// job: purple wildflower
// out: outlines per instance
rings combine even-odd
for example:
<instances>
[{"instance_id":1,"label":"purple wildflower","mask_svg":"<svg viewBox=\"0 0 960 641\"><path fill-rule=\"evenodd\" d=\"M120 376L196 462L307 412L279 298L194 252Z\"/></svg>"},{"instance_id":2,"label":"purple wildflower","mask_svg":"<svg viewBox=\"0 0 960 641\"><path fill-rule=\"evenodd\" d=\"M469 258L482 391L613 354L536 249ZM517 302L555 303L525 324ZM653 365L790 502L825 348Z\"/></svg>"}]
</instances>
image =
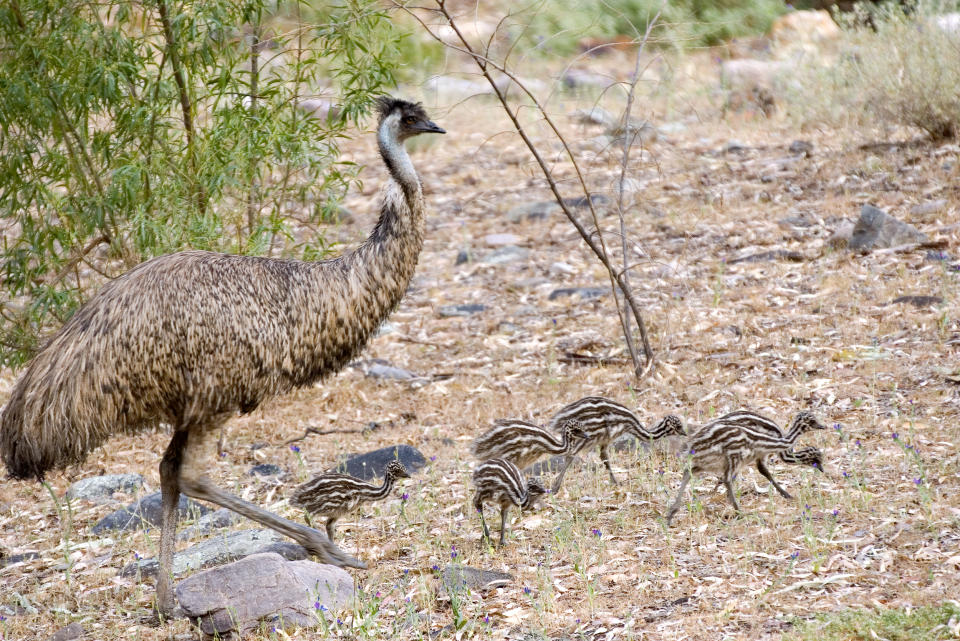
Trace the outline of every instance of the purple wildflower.
<instances>
[{"instance_id":1,"label":"purple wildflower","mask_svg":"<svg viewBox=\"0 0 960 641\"><path fill-rule=\"evenodd\" d=\"M321 605L319 601L315 601L314 606L314 607L316 610L320 610L322 606Z\"/></svg>"},{"instance_id":2,"label":"purple wildflower","mask_svg":"<svg viewBox=\"0 0 960 641\"><path fill-rule=\"evenodd\" d=\"M922 479L920 478L915 478L913 482L917 485L923 484L922 483Z\"/></svg>"},{"instance_id":3,"label":"purple wildflower","mask_svg":"<svg viewBox=\"0 0 960 641\"><path fill-rule=\"evenodd\" d=\"M834 517L838 517L839 513L839 511L838 509L834 509L832 513Z\"/></svg>"},{"instance_id":4,"label":"purple wildflower","mask_svg":"<svg viewBox=\"0 0 960 641\"><path fill-rule=\"evenodd\" d=\"M300 450L299 446L295 445L291 445L290 448L291 451L295 453L299 453L301 451Z\"/></svg>"},{"instance_id":5,"label":"purple wildflower","mask_svg":"<svg viewBox=\"0 0 960 641\"><path fill-rule=\"evenodd\" d=\"M405 492L404 492L401 497L402 502L403 501L407 501L409 498L409 494Z\"/></svg>"},{"instance_id":6,"label":"purple wildflower","mask_svg":"<svg viewBox=\"0 0 960 641\"><path fill-rule=\"evenodd\" d=\"M847 471L843 471L842 474L844 478L849 478L850 476L850 475Z\"/></svg>"},{"instance_id":7,"label":"purple wildflower","mask_svg":"<svg viewBox=\"0 0 960 641\"><path fill-rule=\"evenodd\" d=\"M893 432L892 435L893 440L898 440L898 434L897 432Z\"/></svg>"},{"instance_id":8,"label":"purple wildflower","mask_svg":"<svg viewBox=\"0 0 960 641\"><path fill-rule=\"evenodd\" d=\"M591 528L591 533L595 536L599 538L603 535L602 534L600 530L596 528Z\"/></svg>"},{"instance_id":9,"label":"purple wildflower","mask_svg":"<svg viewBox=\"0 0 960 641\"><path fill-rule=\"evenodd\" d=\"M524 594L528 595L531 594L531 588L527 587L524 587L523 592L524 590Z\"/></svg>"},{"instance_id":10,"label":"purple wildflower","mask_svg":"<svg viewBox=\"0 0 960 641\"><path fill-rule=\"evenodd\" d=\"M432 455L429 457L431 462L437 461L436 460L437 457L434 455Z\"/></svg>"}]
</instances>

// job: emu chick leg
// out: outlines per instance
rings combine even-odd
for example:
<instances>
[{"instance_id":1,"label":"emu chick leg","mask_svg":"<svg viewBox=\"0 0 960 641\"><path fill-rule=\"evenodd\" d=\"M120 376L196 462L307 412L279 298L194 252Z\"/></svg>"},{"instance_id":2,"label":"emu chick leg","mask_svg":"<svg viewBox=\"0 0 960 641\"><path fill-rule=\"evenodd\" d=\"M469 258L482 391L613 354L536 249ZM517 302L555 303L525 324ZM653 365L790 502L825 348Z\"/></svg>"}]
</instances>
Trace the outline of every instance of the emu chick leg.
<instances>
[{"instance_id":1,"label":"emu chick leg","mask_svg":"<svg viewBox=\"0 0 960 641\"><path fill-rule=\"evenodd\" d=\"M332 543L334 540L334 527L338 517L328 517L326 524L326 530L328 539Z\"/></svg>"},{"instance_id":2,"label":"emu chick leg","mask_svg":"<svg viewBox=\"0 0 960 641\"><path fill-rule=\"evenodd\" d=\"M680 507L685 489L691 478L691 472L687 468L684 472L679 490L675 499L669 508L666 516L667 526L669 526L674 516Z\"/></svg>"},{"instance_id":3,"label":"emu chick leg","mask_svg":"<svg viewBox=\"0 0 960 641\"><path fill-rule=\"evenodd\" d=\"M505 543L505 532L508 512L509 510L509 505L503 505L501 509L501 524L499 544L500 547L503 547Z\"/></svg>"},{"instance_id":4,"label":"emu chick leg","mask_svg":"<svg viewBox=\"0 0 960 641\"><path fill-rule=\"evenodd\" d=\"M175 538L178 520L178 505L180 492L178 478L183 459L183 453L188 440L188 431L179 428L174 434L164 454L159 467L161 482L162 508L162 516L157 587L157 609L164 617L174 617L177 605L172 584L172 560L176 542Z\"/></svg>"},{"instance_id":5,"label":"emu chick leg","mask_svg":"<svg viewBox=\"0 0 960 641\"><path fill-rule=\"evenodd\" d=\"M559 473L555 480L551 489L551 493L556 494L559 490L562 484L564 476L574 457L573 455L567 455Z\"/></svg>"},{"instance_id":6,"label":"emu chick leg","mask_svg":"<svg viewBox=\"0 0 960 641\"><path fill-rule=\"evenodd\" d=\"M785 490L784 490L774 478L762 459L757 460L757 468L763 476L767 478L783 498L792 499L792 496Z\"/></svg>"},{"instance_id":7,"label":"emu chick leg","mask_svg":"<svg viewBox=\"0 0 960 641\"><path fill-rule=\"evenodd\" d=\"M726 487L727 496L736 511L739 513L740 509L735 497L735 493L733 487L733 482L736 475L729 469L724 473L723 482Z\"/></svg>"},{"instance_id":8,"label":"emu chick leg","mask_svg":"<svg viewBox=\"0 0 960 641\"><path fill-rule=\"evenodd\" d=\"M608 445L604 442L599 448L600 457L604 464L609 474L611 482L615 486L619 484L612 470L608 450Z\"/></svg>"},{"instance_id":9,"label":"emu chick leg","mask_svg":"<svg viewBox=\"0 0 960 641\"><path fill-rule=\"evenodd\" d=\"M243 500L216 487L204 473L203 442L208 435L204 430L204 425L190 430L190 438L185 449L183 465L180 470L179 481L180 490L186 495L196 499L209 501L262 524L296 541L324 562L342 567L367 568L364 563L343 551L319 531L280 517L253 504Z\"/></svg>"}]
</instances>

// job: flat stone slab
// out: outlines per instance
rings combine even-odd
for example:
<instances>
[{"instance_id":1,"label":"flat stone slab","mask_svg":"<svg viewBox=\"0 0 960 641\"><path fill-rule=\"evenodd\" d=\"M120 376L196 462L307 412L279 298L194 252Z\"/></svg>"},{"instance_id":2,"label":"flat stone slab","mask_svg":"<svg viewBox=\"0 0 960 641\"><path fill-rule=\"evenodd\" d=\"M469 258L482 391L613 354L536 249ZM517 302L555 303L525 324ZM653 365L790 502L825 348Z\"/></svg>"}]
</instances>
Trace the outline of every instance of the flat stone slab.
<instances>
[{"instance_id":1,"label":"flat stone slab","mask_svg":"<svg viewBox=\"0 0 960 641\"><path fill-rule=\"evenodd\" d=\"M578 287L574 288L559 288L552 291L548 296L548 300L555 300L559 298L576 296L583 300L590 300L604 297L610 293L609 288L591 287Z\"/></svg>"},{"instance_id":2,"label":"flat stone slab","mask_svg":"<svg viewBox=\"0 0 960 641\"><path fill-rule=\"evenodd\" d=\"M66 493L67 498L72 500L80 499L98 502L108 502L114 493L119 491L131 493L143 486L144 478L141 474L109 474L82 479L72 484L68 489Z\"/></svg>"},{"instance_id":3,"label":"flat stone slab","mask_svg":"<svg viewBox=\"0 0 960 641\"><path fill-rule=\"evenodd\" d=\"M162 497L160 491L147 496L132 504L108 515L92 527L92 533L99 535L109 531L117 530L126 531L152 527L160 527L162 520ZM178 512L180 519L196 519L212 510L190 499L181 494L178 505Z\"/></svg>"},{"instance_id":4,"label":"flat stone slab","mask_svg":"<svg viewBox=\"0 0 960 641\"><path fill-rule=\"evenodd\" d=\"M414 474L425 466L427 461L423 454L417 448L404 444L386 447L363 454L354 455L341 462L334 471L344 473L365 480L370 480L383 477L383 472L387 464L393 460L398 460L402 463L409 473Z\"/></svg>"},{"instance_id":5,"label":"flat stone slab","mask_svg":"<svg viewBox=\"0 0 960 641\"><path fill-rule=\"evenodd\" d=\"M192 571L198 570L263 553L274 553L288 560L303 560L309 557L307 550L300 545L272 530L264 529L237 531L203 541L174 554L172 569L174 576L180 576ZM129 577L138 575L153 577L158 574L158 559L141 559L124 567L120 572L120 576Z\"/></svg>"},{"instance_id":6,"label":"flat stone slab","mask_svg":"<svg viewBox=\"0 0 960 641\"><path fill-rule=\"evenodd\" d=\"M482 258L481 262L494 265L511 263L525 260L530 256L531 250L513 245L505 245L491 252Z\"/></svg>"},{"instance_id":7,"label":"flat stone slab","mask_svg":"<svg viewBox=\"0 0 960 641\"><path fill-rule=\"evenodd\" d=\"M241 517L234 512L226 508L221 508L202 516L192 525L182 529L178 534L178 540L187 541L198 538L211 533L217 530L231 526L239 521Z\"/></svg>"},{"instance_id":8,"label":"flat stone slab","mask_svg":"<svg viewBox=\"0 0 960 641\"><path fill-rule=\"evenodd\" d=\"M486 570L460 565L449 565L444 570L441 576L441 581L448 592L455 592L467 589L483 593L497 588L506 586L514 580L513 575L503 572Z\"/></svg>"},{"instance_id":9,"label":"flat stone slab","mask_svg":"<svg viewBox=\"0 0 960 641\"><path fill-rule=\"evenodd\" d=\"M485 311L486 307L481 304L460 304L456 305L445 305L438 308L438 312L441 317L465 317L474 315Z\"/></svg>"},{"instance_id":10,"label":"flat stone slab","mask_svg":"<svg viewBox=\"0 0 960 641\"><path fill-rule=\"evenodd\" d=\"M854 227L852 236L849 242L850 250L868 250L901 246L928 242L928 237L911 225L900 221L881 210L870 205L862 205L860 216Z\"/></svg>"},{"instance_id":11,"label":"flat stone slab","mask_svg":"<svg viewBox=\"0 0 960 641\"><path fill-rule=\"evenodd\" d=\"M263 625L268 628L314 628L320 624L320 617L343 608L353 598L354 586L352 577L340 568L308 561L290 561L277 554L266 553L253 555L225 566L201 572L179 583L175 590L178 601L185 614L199 626L203 634L209 636L250 632Z\"/></svg>"}]
</instances>

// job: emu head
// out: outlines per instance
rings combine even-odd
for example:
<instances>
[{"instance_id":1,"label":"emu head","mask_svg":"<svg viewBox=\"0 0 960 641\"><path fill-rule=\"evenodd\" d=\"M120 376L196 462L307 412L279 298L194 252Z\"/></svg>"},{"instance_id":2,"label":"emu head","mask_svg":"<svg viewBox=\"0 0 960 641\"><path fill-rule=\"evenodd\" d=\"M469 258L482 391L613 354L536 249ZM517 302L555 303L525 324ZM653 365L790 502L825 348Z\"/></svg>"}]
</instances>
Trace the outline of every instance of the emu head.
<instances>
[{"instance_id":1,"label":"emu head","mask_svg":"<svg viewBox=\"0 0 960 641\"><path fill-rule=\"evenodd\" d=\"M539 478L533 478L528 481L527 486L526 500L523 505L523 509L528 509L534 506L542 496L548 493L548 491L542 484Z\"/></svg>"},{"instance_id":2,"label":"emu head","mask_svg":"<svg viewBox=\"0 0 960 641\"><path fill-rule=\"evenodd\" d=\"M385 122L390 126L395 128L395 134L398 140L402 141L413 136L424 133L447 133L443 129L431 121L420 103L414 103L389 96L381 96L376 99L375 103L379 118L378 126L383 126Z\"/></svg>"},{"instance_id":3,"label":"emu head","mask_svg":"<svg viewBox=\"0 0 960 641\"><path fill-rule=\"evenodd\" d=\"M396 460L393 460L388 463L385 469L385 476L390 479L395 480L399 478L410 478L411 476L408 472L403 464Z\"/></svg>"},{"instance_id":4,"label":"emu head","mask_svg":"<svg viewBox=\"0 0 960 641\"><path fill-rule=\"evenodd\" d=\"M581 423L578 421L569 421L563 430L568 440L572 441L585 439L588 437L581 427Z\"/></svg>"},{"instance_id":5,"label":"emu head","mask_svg":"<svg viewBox=\"0 0 960 641\"><path fill-rule=\"evenodd\" d=\"M793 427L798 427L801 434L802 433L816 429L826 429L826 426L821 423L811 412L805 411L801 411L796 414L792 422L791 431Z\"/></svg>"},{"instance_id":6,"label":"emu head","mask_svg":"<svg viewBox=\"0 0 960 641\"><path fill-rule=\"evenodd\" d=\"M676 436L685 437L686 435L681 418L675 415L667 415L661 419L656 427L658 427L662 429L665 436L675 435Z\"/></svg>"}]
</instances>

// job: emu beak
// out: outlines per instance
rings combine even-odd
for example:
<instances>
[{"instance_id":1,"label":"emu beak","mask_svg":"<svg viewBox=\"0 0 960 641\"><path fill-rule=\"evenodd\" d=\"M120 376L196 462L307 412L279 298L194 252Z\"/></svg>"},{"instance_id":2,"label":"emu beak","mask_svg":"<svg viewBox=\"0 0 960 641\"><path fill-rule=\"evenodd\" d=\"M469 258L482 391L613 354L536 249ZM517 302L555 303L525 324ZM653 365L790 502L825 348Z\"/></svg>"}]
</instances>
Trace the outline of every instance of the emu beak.
<instances>
[{"instance_id":1,"label":"emu beak","mask_svg":"<svg viewBox=\"0 0 960 641\"><path fill-rule=\"evenodd\" d=\"M417 123L416 128L420 131L426 133L434 133L445 134L446 131L431 121Z\"/></svg>"}]
</instances>

